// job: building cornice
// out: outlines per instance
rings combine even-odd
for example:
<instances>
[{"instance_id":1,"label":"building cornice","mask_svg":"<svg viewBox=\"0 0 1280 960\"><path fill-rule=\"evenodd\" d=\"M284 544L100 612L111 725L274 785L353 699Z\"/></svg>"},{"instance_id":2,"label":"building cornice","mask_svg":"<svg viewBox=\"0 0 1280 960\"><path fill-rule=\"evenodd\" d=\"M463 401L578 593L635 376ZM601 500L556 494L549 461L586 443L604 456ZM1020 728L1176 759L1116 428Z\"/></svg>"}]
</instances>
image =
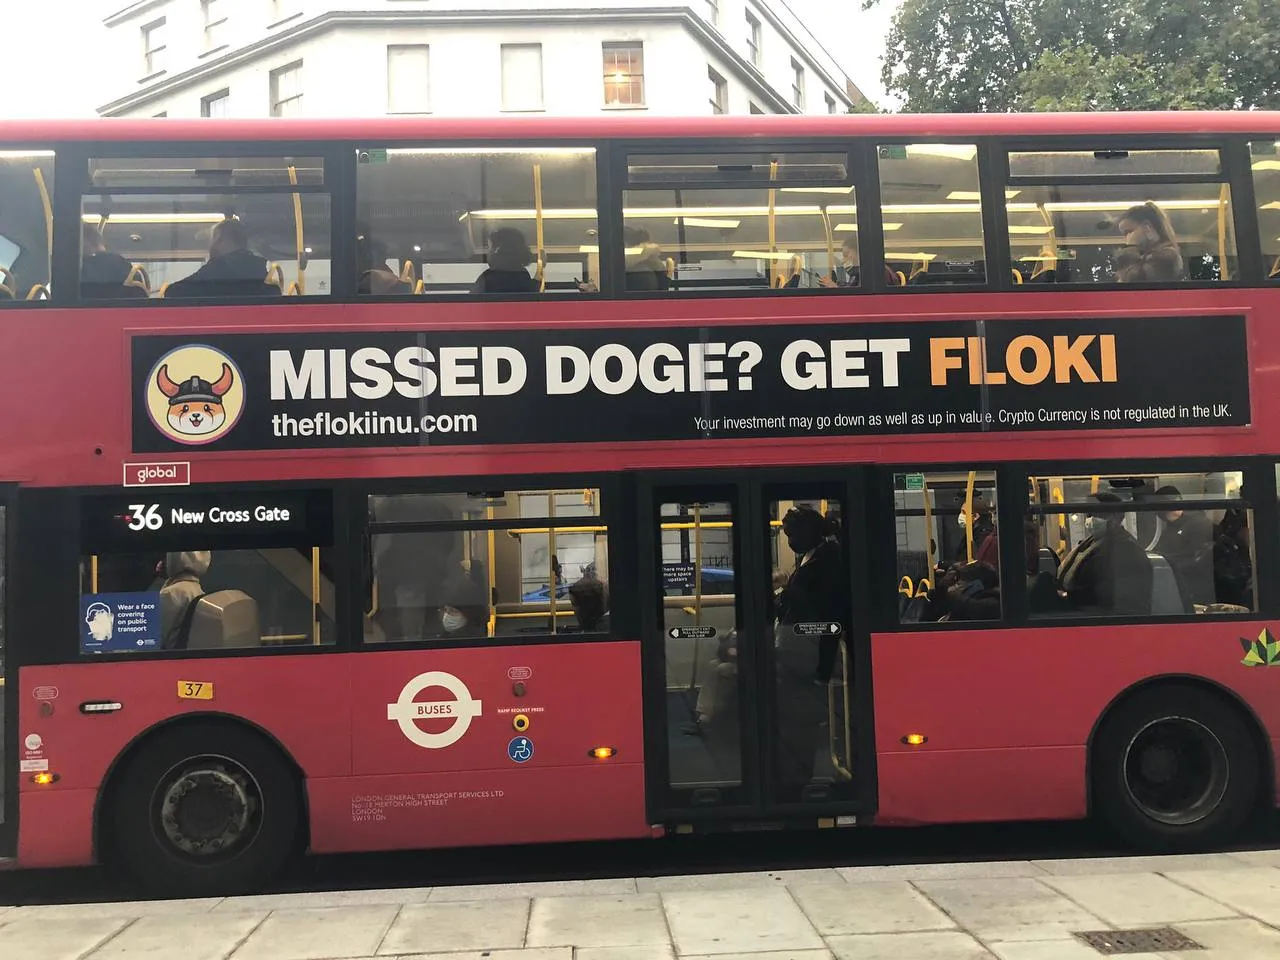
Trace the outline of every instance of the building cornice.
<instances>
[{"instance_id":1,"label":"building cornice","mask_svg":"<svg viewBox=\"0 0 1280 960\"><path fill-rule=\"evenodd\" d=\"M754 9L776 29L781 33L794 50L798 51L807 64L825 80L828 85L835 89L847 108L854 106L854 100L847 94L847 86L852 82L835 59L816 36L806 29L812 39L840 72L840 78L834 77L828 69L813 56L808 47L797 39L795 33L769 5L761 0L746 0L748 7ZM860 88L857 92L862 95Z\"/></svg>"},{"instance_id":2,"label":"building cornice","mask_svg":"<svg viewBox=\"0 0 1280 960\"><path fill-rule=\"evenodd\" d=\"M256 41L166 77L162 81L98 107L97 114L108 117L122 115L145 106L155 100L218 77L228 69L270 57L308 39L319 37L341 28L379 26L390 23L409 26L449 26L507 24L517 25L602 23L680 22L750 88L753 95L777 113L799 112L781 92L769 84L759 70L728 43L724 36L685 5L637 10L619 10L607 8L524 11L330 11L276 31ZM825 78L839 99L851 104L843 84L838 84L801 47L792 45ZM165 0L146 0L115 16L137 12L134 8L154 5Z\"/></svg>"},{"instance_id":3,"label":"building cornice","mask_svg":"<svg viewBox=\"0 0 1280 960\"><path fill-rule=\"evenodd\" d=\"M103 23L108 27L116 26L144 13L151 9L166 4L169 0L139 0L103 18Z\"/></svg>"}]
</instances>

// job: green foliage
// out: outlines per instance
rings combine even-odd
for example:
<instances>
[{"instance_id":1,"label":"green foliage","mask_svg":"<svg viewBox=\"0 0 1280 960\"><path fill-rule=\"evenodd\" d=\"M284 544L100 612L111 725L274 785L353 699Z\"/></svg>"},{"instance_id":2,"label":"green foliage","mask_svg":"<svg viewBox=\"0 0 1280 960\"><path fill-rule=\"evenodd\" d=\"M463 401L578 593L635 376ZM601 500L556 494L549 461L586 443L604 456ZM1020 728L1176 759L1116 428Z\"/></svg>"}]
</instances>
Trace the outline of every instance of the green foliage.
<instances>
[{"instance_id":1,"label":"green foliage","mask_svg":"<svg viewBox=\"0 0 1280 960\"><path fill-rule=\"evenodd\" d=\"M883 84L912 112L967 112L1031 110L1280 109L1280 3L1275 0L904 0L892 21L882 72ZM863 0L864 10L882 1Z\"/></svg>"}]
</instances>

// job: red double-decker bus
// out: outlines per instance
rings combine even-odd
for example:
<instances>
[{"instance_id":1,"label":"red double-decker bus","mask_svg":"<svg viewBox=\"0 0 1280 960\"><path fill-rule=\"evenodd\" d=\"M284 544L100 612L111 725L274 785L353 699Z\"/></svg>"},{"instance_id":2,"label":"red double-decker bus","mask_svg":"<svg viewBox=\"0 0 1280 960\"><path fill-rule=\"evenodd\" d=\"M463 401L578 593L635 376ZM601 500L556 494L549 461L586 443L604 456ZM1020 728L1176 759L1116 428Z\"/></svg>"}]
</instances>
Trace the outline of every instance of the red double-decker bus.
<instances>
[{"instance_id":1,"label":"red double-decker bus","mask_svg":"<svg viewBox=\"0 0 1280 960\"><path fill-rule=\"evenodd\" d=\"M648 836L704 830L1100 817L1141 849L1222 845L1275 804L1280 600L1279 427L1265 411L1280 390L1280 115L1113 115L427 121L120 122L0 124L0 516L3 520L3 789L0 852L22 868L109 862L169 892L252 888L295 854Z\"/></svg>"}]
</instances>

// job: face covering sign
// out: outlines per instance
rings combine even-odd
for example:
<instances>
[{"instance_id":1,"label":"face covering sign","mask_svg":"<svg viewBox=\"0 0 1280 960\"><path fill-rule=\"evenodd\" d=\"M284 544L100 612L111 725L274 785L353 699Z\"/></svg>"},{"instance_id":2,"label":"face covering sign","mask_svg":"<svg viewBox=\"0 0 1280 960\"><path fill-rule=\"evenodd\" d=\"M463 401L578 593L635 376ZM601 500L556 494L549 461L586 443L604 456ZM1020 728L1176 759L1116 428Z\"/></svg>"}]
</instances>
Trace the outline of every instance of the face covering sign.
<instances>
[{"instance_id":1,"label":"face covering sign","mask_svg":"<svg viewBox=\"0 0 1280 960\"><path fill-rule=\"evenodd\" d=\"M1242 426L1251 422L1245 318L1239 315L1058 319L591 328L408 332L361 331L133 337L133 449L138 452L447 446L870 436L1081 430L1132 430Z\"/></svg>"}]
</instances>

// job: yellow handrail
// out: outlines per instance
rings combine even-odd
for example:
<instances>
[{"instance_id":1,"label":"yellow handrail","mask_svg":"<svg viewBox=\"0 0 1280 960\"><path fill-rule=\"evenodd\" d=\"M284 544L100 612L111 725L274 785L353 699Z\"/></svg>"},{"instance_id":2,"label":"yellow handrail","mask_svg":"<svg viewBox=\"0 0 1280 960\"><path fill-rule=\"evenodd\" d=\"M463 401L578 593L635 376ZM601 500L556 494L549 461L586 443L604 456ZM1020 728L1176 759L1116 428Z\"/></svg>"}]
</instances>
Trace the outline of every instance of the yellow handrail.
<instances>
[{"instance_id":1,"label":"yellow handrail","mask_svg":"<svg viewBox=\"0 0 1280 960\"><path fill-rule=\"evenodd\" d=\"M33 173L41 199L42 206L45 219L48 258L52 261L52 240L53 216L50 195L42 171L37 167L33 169Z\"/></svg>"},{"instance_id":2,"label":"yellow handrail","mask_svg":"<svg viewBox=\"0 0 1280 960\"><path fill-rule=\"evenodd\" d=\"M123 286L128 286L137 287L144 290L149 295L151 291L150 286L149 276L143 266L139 264L132 265Z\"/></svg>"},{"instance_id":3,"label":"yellow handrail","mask_svg":"<svg viewBox=\"0 0 1280 960\"><path fill-rule=\"evenodd\" d=\"M973 511L973 505L976 471L970 470L967 475L966 492L966 497L964 505L967 562L973 563L973 526L974 522Z\"/></svg>"},{"instance_id":4,"label":"yellow handrail","mask_svg":"<svg viewBox=\"0 0 1280 960\"><path fill-rule=\"evenodd\" d=\"M534 163L533 168L535 219L535 234L536 278L540 293L545 292L546 283L545 260L544 225L542 172L540 163Z\"/></svg>"},{"instance_id":5,"label":"yellow handrail","mask_svg":"<svg viewBox=\"0 0 1280 960\"><path fill-rule=\"evenodd\" d=\"M16 299L16 280L12 272L5 268L0 267L0 289L8 293L10 299Z\"/></svg>"},{"instance_id":6,"label":"yellow handrail","mask_svg":"<svg viewBox=\"0 0 1280 960\"><path fill-rule=\"evenodd\" d=\"M299 192L292 193L294 212L296 240L297 270L297 278L290 290L290 295L294 295L293 286L296 286L296 295L305 295L305 273L306 267L305 236L302 201ZM298 186L298 180L296 166L290 164L288 171L290 183L294 186Z\"/></svg>"},{"instance_id":7,"label":"yellow handrail","mask_svg":"<svg viewBox=\"0 0 1280 960\"><path fill-rule=\"evenodd\" d=\"M48 288L45 284L37 283L32 286L27 295L26 299L29 301L40 299L41 293L47 300L49 292Z\"/></svg>"}]
</instances>

